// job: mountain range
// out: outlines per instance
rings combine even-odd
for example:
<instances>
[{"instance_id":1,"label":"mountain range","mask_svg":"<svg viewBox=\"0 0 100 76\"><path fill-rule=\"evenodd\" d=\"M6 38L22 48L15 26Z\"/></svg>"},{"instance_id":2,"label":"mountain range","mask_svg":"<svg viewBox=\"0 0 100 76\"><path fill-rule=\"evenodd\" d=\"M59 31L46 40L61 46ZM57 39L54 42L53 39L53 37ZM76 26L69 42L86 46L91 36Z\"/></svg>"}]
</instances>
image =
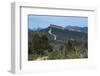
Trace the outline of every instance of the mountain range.
<instances>
[{"instance_id":1,"label":"mountain range","mask_svg":"<svg viewBox=\"0 0 100 76\"><path fill-rule=\"evenodd\" d=\"M48 33L49 30L52 29L51 33L52 31L52 34L54 34L59 42L60 39L60 41L64 41L67 40L72 39L80 41L86 41L87 40L87 36L88 32L87 34L88 28L89 27L83 27L75 26L71 26L63 27L58 25L50 24L50 26L46 28L42 29L40 29L36 31L33 30L33 31L29 29L28 32L29 41L31 41L32 37L32 33L37 32L41 34L43 34L47 35L47 36L49 40L53 40L53 36Z\"/></svg>"},{"instance_id":2,"label":"mountain range","mask_svg":"<svg viewBox=\"0 0 100 76\"><path fill-rule=\"evenodd\" d=\"M69 26L71 25L67 26L66 25L65 29L75 31L82 32L86 32L84 33L88 32L88 27L84 27L74 26Z\"/></svg>"}]
</instances>

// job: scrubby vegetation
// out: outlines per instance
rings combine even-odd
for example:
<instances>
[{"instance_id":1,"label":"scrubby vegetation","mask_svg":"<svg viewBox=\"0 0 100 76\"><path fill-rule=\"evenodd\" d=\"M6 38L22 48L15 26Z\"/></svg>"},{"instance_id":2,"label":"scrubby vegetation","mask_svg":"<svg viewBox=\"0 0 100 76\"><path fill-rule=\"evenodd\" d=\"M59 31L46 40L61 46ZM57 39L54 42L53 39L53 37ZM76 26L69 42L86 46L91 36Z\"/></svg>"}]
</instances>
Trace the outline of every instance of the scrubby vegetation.
<instances>
[{"instance_id":1,"label":"scrubby vegetation","mask_svg":"<svg viewBox=\"0 0 100 76\"><path fill-rule=\"evenodd\" d=\"M61 41L57 40L56 41L52 40L49 40L48 36L46 35L48 34L37 32L33 32L32 35L32 40L28 42L28 60L37 60L39 58L47 56L46 57L48 58L45 58L50 60L55 59L68 59L83 58L87 58L88 56L88 47L87 40L85 41L79 40L75 40L70 38L62 41L60 40Z\"/></svg>"}]
</instances>

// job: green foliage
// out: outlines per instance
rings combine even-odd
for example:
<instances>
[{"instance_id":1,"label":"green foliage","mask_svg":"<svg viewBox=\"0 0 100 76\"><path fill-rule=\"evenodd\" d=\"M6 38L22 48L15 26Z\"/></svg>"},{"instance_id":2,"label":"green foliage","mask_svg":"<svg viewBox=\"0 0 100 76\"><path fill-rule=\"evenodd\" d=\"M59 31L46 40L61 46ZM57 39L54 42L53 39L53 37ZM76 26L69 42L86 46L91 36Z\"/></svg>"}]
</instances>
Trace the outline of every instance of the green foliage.
<instances>
[{"instance_id":1,"label":"green foliage","mask_svg":"<svg viewBox=\"0 0 100 76\"><path fill-rule=\"evenodd\" d=\"M28 60L34 60L38 58L40 56L38 54L34 53L32 54L28 54Z\"/></svg>"},{"instance_id":2,"label":"green foliage","mask_svg":"<svg viewBox=\"0 0 100 76\"><path fill-rule=\"evenodd\" d=\"M87 44L84 42L73 40L68 40L68 41L61 45L59 52L61 54L61 58L65 59L69 59L82 58L87 58L88 57Z\"/></svg>"},{"instance_id":3,"label":"green foliage","mask_svg":"<svg viewBox=\"0 0 100 76\"><path fill-rule=\"evenodd\" d=\"M71 40L71 41L67 41L69 42L65 45L67 49L65 50L70 50L70 51L65 52L65 58L71 59L78 58L87 58L87 52L86 48L87 50L86 43L80 42L81 41ZM86 46L83 46L84 45Z\"/></svg>"},{"instance_id":4,"label":"green foliage","mask_svg":"<svg viewBox=\"0 0 100 76\"><path fill-rule=\"evenodd\" d=\"M47 36L45 34L41 35L40 34L36 32L37 33L33 33L32 38L32 42L29 42L28 46L28 50L29 54L33 54L32 55L34 54L42 56L47 54L46 53L49 51L52 51L52 48L49 44Z\"/></svg>"},{"instance_id":5,"label":"green foliage","mask_svg":"<svg viewBox=\"0 0 100 76\"><path fill-rule=\"evenodd\" d=\"M34 32L32 36L32 41L28 43L28 55L29 53L28 58L30 60L34 60L38 58L39 57L48 56L48 59L68 59L83 58L87 58L88 56L88 49L87 45L88 46L87 42L71 39L67 40L63 42L62 40L62 42L52 41L52 44L50 44L49 40L46 34L38 33L39 32ZM54 44L53 45L53 46L50 45Z\"/></svg>"},{"instance_id":6,"label":"green foliage","mask_svg":"<svg viewBox=\"0 0 100 76\"><path fill-rule=\"evenodd\" d=\"M81 58L81 52L77 50L76 51L72 51L67 53L66 56L66 58L70 59Z\"/></svg>"},{"instance_id":7,"label":"green foliage","mask_svg":"<svg viewBox=\"0 0 100 76\"><path fill-rule=\"evenodd\" d=\"M30 42L28 42L28 54L32 54L33 53L32 49L33 51L32 43Z\"/></svg>"},{"instance_id":8,"label":"green foliage","mask_svg":"<svg viewBox=\"0 0 100 76\"><path fill-rule=\"evenodd\" d=\"M60 53L58 51L55 51L48 53L48 59L61 59Z\"/></svg>"}]
</instances>

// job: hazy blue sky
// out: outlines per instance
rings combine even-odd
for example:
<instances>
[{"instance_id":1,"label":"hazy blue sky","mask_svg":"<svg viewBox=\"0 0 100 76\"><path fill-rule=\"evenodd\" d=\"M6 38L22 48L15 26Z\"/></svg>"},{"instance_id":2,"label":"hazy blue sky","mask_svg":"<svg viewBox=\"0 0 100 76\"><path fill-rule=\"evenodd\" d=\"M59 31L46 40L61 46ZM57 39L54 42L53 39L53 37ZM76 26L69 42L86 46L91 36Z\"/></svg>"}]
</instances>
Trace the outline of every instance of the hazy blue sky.
<instances>
[{"instance_id":1,"label":"hazy blue sky","mask_svg":"<svg viewBox=\"0 0 100 76\"><path fill-rule=\"evenodd\" d=\"M65 27L69 25L74 26L78 26L83 27L88 26L88 17L84 17L72 16L41 16L37 15L39 16L35 15L29 15L28 18L28 22L29 20L28 24L28 28L33 29L41 28L45 28L49 26L51 24L59 25L63 27Z\"/></svg>"}]
</instances>

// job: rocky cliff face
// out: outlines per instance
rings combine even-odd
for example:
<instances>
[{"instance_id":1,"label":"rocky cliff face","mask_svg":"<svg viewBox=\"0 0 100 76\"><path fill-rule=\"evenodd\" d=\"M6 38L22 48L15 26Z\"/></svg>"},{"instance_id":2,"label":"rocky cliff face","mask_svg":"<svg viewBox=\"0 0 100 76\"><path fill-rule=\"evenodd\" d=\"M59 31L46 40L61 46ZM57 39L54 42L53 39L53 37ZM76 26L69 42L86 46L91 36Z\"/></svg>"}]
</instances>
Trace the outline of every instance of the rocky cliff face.
<instances>
[{"instance_id":1,"label":"rocky cliff face","mask_svg":"<svg viewBox=\"0 0 100 76\"><path fill-rule=\"evenodd\" d=\"M50 24L49 28L55 28L64 30L64 27L58 25Z\"/></svg>"}]
</instances>

